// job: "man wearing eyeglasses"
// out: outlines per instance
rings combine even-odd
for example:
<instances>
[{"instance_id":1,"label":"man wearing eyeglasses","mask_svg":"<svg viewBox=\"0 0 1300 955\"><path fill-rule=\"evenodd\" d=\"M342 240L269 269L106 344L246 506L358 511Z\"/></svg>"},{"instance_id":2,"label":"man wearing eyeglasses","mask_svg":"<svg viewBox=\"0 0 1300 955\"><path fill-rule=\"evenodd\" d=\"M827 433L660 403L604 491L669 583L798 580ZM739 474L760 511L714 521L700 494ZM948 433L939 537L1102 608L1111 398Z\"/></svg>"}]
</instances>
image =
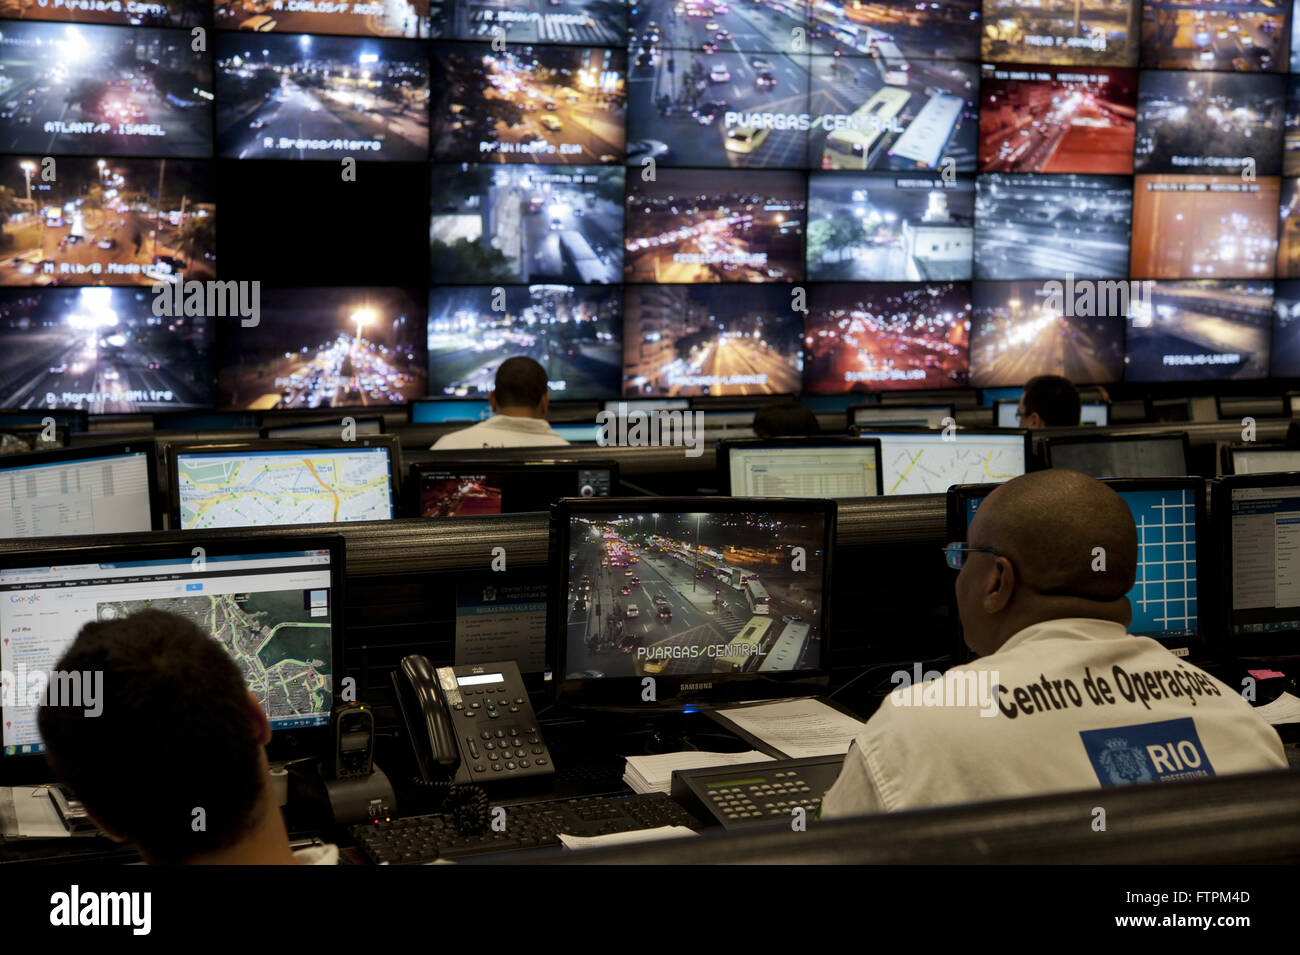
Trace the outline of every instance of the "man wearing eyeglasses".
<instances>
[{"instance_id":1,"label":"man wearing eyeglasses","mask_svg":"<svg viewBox=\"0 0 1300 955\"><path fill-rule=\"evenodd\" d=\"M990 492L970 525L969 540L944 547L949 566L958 570L954 589L965 641L979 659L922 685L894 690L850 747L841 774L822 801L822 818L1148 782L1162 782L1287 767L1279 736L1233 689L1177 657L1154 640L1126 633L1132 616L1127 594L1134 584L1138 554L1136 530L1126 503L1112 489L1076 471L1044 470L1013 479Z\"/></svg>"}]
</instances>

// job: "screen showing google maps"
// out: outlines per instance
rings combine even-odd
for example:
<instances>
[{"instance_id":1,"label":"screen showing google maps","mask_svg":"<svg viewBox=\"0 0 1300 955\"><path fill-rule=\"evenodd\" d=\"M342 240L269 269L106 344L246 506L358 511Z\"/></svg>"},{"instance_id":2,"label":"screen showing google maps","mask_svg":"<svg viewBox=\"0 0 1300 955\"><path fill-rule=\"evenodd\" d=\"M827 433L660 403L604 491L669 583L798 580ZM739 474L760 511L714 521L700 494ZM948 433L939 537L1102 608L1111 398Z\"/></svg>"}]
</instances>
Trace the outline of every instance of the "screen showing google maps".
<instances>
[{"instance_id":1,"label":"screen showing google maps","mask_svg":"<svg viewBox=\"0 0 1300 955\"><path fill-rule=\"evenodd\" d=\"M881 443L881 460L884 494L892 495L945 493L953 484L976 483L999 483L1026 473L1025 440L1022 433L996 434L981 434L957 432L880 432L860 434L865 438L878 438Z\"/></svg>"},{"instance_id":2,"label":"screen showing google maps","mask_svg":"<svg viewBox=\"0 0 1300 955\"><path fill-rule=\"evenodd\" d=\"M45 750L35 723L39 699L31 690L37 674L49 674L85 624L123 619L148 608L183 616L220 643L236 663L248 687L260 702L274 731L327 726L332 708L334 616L330 551L316 549L268 554L192 557L188 550L181 556L159 560L84 563L0 570L0 668L4 676L2 743L5 756L36 754Z\"/></svg>"},{"instance_id":3,"label":"screen showing google maps","mask_svg":"<svg viewBox=\"0 0 1300 955\"><path fill-rule=\"evenodd\" d=\"M177 490L181 528L187 530L289 524L327 523L391 519L394 515L390 456L388 447L305 449L264 451L180 452L177 458Z\"/></svg>"}]
</instances>

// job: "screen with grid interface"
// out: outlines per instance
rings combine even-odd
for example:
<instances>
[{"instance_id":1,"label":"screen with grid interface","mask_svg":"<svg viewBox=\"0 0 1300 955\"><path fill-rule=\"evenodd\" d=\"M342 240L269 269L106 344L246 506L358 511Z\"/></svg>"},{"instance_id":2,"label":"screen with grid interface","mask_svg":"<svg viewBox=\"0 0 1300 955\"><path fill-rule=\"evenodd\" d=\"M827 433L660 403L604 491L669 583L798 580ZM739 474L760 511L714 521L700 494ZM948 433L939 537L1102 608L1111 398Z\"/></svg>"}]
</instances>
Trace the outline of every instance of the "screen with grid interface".
<instances>
[{"instance_id":1,"label":"screen with grid interface","mask_svg":"<svg viewBox=\"0 0 1300 955\"><path fill-rule=\"evenodd\" d=\"M1130 509L1137 529L1138 561L1135 584L1128 594L1133 616L1128 630L1135 635L1163 638L1196 636L1199 631L1197 564L1196 503L1194 491L1184 488L1121 491L1120 495ZM983 497L967 498L967 527L971 523Z\"/></svg>"}]
</instances>

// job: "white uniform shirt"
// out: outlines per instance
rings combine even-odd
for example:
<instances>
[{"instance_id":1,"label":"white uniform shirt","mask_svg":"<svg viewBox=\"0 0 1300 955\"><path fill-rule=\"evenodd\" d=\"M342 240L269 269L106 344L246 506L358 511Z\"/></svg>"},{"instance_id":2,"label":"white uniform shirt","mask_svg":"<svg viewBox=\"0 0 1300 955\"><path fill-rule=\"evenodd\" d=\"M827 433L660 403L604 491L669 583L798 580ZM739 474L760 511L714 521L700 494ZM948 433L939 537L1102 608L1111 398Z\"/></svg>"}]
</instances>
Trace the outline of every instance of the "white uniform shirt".
<instances>
[{"instance_id":1,"label":"white uniform shirt","mask_svg":"<svg viewBox=\"0 0 1300 955\"><path fill-rule=\"evenodd\" d=\"M892 692L851 745L840 775L823 800L822 818L1087 789L1288 767L1279 735L1231 688L1175 656L1151 638L1130 636L1119 623L1089 618L1067 618L1032 625L1016 633L994 654L949 671L942 678Z\"/></svg>"},{"instance_id":2,"label":"white uniform shirt","mask_svg":"<svg viewBox=\"0 0 1300 955\"><path fill-rule=\"evenodd\" d=\"M486 420L442 436L431 446L431 450L467 449L515 447L568 446L569 442L554 431L546 420L509 416L497 414Z\"/></svg>"}]
</instances>

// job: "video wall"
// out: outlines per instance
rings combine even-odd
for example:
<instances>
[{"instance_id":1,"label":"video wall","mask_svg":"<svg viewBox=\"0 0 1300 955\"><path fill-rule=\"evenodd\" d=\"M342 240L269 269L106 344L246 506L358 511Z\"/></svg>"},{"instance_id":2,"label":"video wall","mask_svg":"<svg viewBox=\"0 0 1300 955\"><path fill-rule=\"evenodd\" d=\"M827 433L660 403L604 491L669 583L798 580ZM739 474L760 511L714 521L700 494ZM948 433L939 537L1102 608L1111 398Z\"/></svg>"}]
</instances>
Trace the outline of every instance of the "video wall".
<instances>
[{"instance_id":1,"label":"video wall","mask_svg":"<svg viewBox=\"0 0 1300 955\"><path fill-rule=\"evenodd\" d=\"M852 392L1018 385L1037 373L1059 372L1082 384L1300 377L1300 19L1284 2L1077 0L632 0L11 0L0 12L0 407L86 407L98 414L208 406L249 409L399 406L417 396L483 394L502 359L526 353L548 368L554 399ZM255 316L246 285L259 282Z\"/></svg>"}]
</instances>

